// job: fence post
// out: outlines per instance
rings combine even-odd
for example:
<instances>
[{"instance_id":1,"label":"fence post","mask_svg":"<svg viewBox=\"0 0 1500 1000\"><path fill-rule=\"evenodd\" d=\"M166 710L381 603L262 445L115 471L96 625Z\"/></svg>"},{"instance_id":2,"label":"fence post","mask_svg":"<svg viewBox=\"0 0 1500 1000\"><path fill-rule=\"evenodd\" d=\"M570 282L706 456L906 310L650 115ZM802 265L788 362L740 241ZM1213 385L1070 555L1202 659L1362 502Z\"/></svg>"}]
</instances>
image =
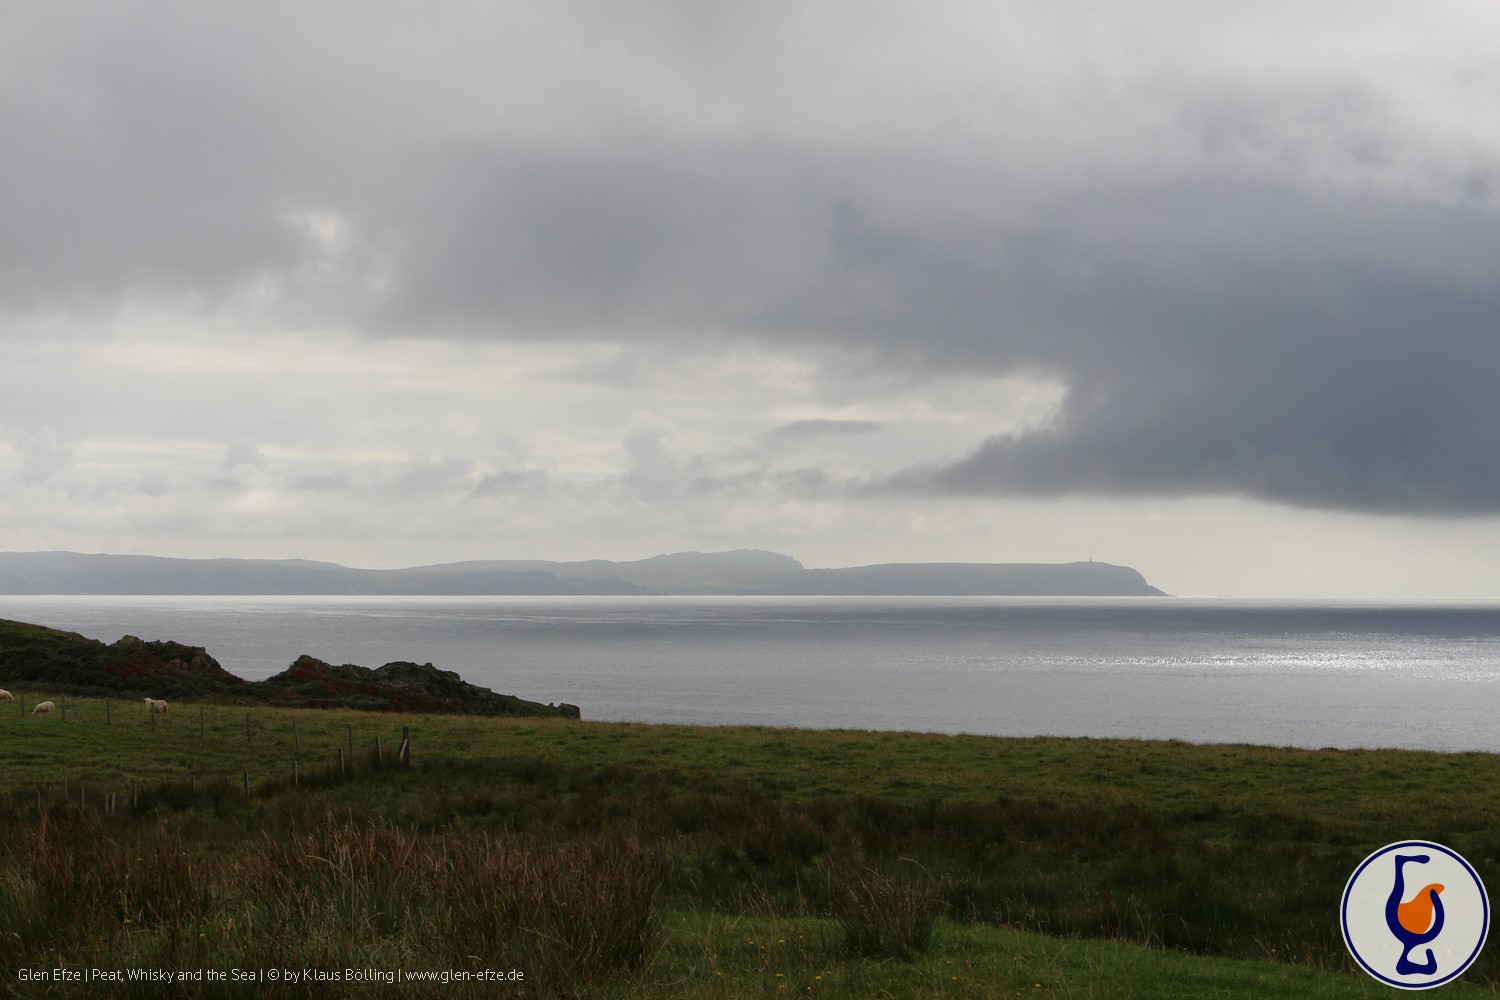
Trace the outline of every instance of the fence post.
<instances>
[{"instance_id":1,"label":"fence post","mask_svg":"<svg viewBox=\"0 0 1500 1000\"><path fill-rule=\"evenodd\" d=\"M406 767L410 767L410 751L409 728L403 725L402 732L402 740L398 754L398 762Z\"/></svg>"},{"instance_id":2,"label":"fence post","mask_svg":"<svg viewBox=\"0 0 1500 1000\"><path fill-rule=\"evenodd\" d=\"M299 783L299 768L298 761L294 759L293 764L293 770L294 788L298 787Z\"/></svg>"},{"instance_id":3,"label":"fence post","mask_svg":"<svg viewBox=\"0 0 1500 1000\"><path fill-rule=\"evenodd\" d=\"M251 741L251 717L250 712L247 711L246 716L246 737L247 743Z\"/></svg>"},{"instance_id":4,"label":"fence post","mask_svg":"<svg viewBox=\"0 0 1500 1000\"><path fill-rule=\"evenodd\" d=\"M343 748L339 748L338 755L340 774L341 778L345 776L345 757Z\"/></svg>"},{"instance_id":5,"label":"fence post","mask_svg":"<svg viewBox=\"0 0 1500 1000\"><path fill-rule=\"evenodd\" d=\"M376 735L375 739L376 755L376 762L377 768L383 766L383 753L380 735Z\"/></svg>"},{"instance_id":6,"label":"fence post","mask_svg":"<svg viewBox=\"0 0 1500 1000\"><path fill-rule=\"evenodd\" d=\"M295 718L292 723L294 737L294 741L297 751L301 750L300 732Z\"/></svg>"},{"instance_id":7,"label":"fence post","mask_svg":"<svg viewBox=\"0 0 1500 1000\"><path fill-rule=\"evenodd\" d=\"M352 729L352 724L347 726L348 736L349 751L352 757L354 751L354 741Z\"/></svg>"},{"instance_id":8,"label":"fence post","mask_svg":"<svg viewBox=\"0 0 1500 1000\"><path fill-rule=\"evenodd\" d=\"M242 772L243 792L244 798L248 799L249 792L248 781L248 771L247 769Z\"/></svg>"}]
</instances>

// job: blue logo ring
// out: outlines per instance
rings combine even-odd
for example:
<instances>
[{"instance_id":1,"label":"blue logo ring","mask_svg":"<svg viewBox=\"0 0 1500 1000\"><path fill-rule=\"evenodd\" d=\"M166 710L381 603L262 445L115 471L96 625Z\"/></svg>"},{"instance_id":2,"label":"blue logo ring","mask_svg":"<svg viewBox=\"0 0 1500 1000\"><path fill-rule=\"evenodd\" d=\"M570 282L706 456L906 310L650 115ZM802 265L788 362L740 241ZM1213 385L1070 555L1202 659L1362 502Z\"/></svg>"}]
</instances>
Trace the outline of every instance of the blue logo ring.
<instances>
[{"instance_id":1,"label":"blue logo ring","mask_svg":"<svg viewBox=\"0 0 1500 1000\"><path fill-rule=\"evenodd\" d=\"M1429 841L1409 840L1390 844L1370 854L1358 867L1347 882L1340 908L1340 928L1347 948L1363 970L1374 978L1388 985L1404 989L1426 989L1445 984L1465 972L1477 957L1487 938L1490 916L1488 899L1482 881L1473 867L1464 857L1446 846ZM1351 895L1361 876L1370 865L1395 850L1412 849L1441 853L1462 867L1476 887L1481 911L1481 925L1477 940L1471 952L1447 974L1427 982L1414 983L1392 978L1374 967L1359 951L1351 937L1349 908Z\"/></svg>"}]
</instances>

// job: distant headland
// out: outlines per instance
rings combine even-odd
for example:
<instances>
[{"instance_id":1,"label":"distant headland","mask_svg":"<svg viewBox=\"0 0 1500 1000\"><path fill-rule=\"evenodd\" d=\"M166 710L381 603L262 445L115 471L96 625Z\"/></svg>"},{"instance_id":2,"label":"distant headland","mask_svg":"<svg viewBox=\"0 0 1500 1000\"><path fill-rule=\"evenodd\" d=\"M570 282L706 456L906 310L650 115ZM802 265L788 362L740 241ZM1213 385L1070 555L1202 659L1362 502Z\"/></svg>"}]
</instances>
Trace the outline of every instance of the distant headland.
<instances>
[{"instance_id":1,"label":"distant headland","mask_svg":"<svg viewBox=\"0 0 1500 1000\"><path fill-rule=\"evenodd\" d=\"M1102 562L1038 563L898 563L831 569L807 569L793 557L763 550L744 549L724 552L682 552L633 561L486 560L382 570L349 568L333 563L302 560L198 559L60 552L0 552L0 594L465 596L498 595L981 596L1162 596L1136 569Z\"/></svg>"}]
</instances>

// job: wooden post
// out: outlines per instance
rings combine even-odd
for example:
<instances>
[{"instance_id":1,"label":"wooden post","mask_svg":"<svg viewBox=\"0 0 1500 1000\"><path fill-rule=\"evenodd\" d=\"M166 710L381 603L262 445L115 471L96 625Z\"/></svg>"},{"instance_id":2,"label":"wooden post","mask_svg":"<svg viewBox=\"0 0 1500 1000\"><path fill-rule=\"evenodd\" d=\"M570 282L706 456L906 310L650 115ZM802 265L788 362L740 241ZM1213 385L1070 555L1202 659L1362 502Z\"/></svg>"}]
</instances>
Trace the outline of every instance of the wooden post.
<instances>
[{"instance_id":1,"label":"wooden post","mask_svg":"<svg viewBox=\"0 0 1500 1000\"><path fill-rule=\"evenodd\" d=\"M251 741L251 719L250 712L247 711L246 716L246 737L247 743Z\"/></svg>"},{"instance_id":2,"label":"wooden post","mask_svg":"<svg viewBox=\"0 0 1500 1000\"><path fill-rule=\"evenodd\" d=\"M205 731L204 714L204 707L200 704L199 720L200 738L204 736Z\"/></svg>"},{"instance_id":3,"label":"wooden post","mask_svg":"<svg viewBox=\"0 0 1500 1000\"><path fill-rule=\"evenodd\" d=\"M375 736L376 760L377 767L383 766L383 754L380 735Z\"/></svg>"},{"instance_id":4,"label":"wooden post","mask_svg":"<svg viewBox=\"0 0 1500 1000\"><path fill-rule=\"evenodd\" d=\"M409 728L403 725L402 734L402 740L398 754L398 760L403 766L410 767L410 751Z\"/></svg>"},{"instance_id":5,"label":"wooden post","mask_svg":"<svg viewBox=\"0 0 1500 1000\"><path fill-rule=\"evenodd\" d=\"M345 757L343 748L339 748L338 754L340 773L341 779L345 774Z\"/></svg>"},{"instance_id":6,"label":"wooden post","mask_svg":"<svg viewBox=\"0 0 1500 1000\"><path fill-rule=\"evenodd\" d=\"M349 751L352 757L354 751L354 741L352 729L352 724L347 726L348 734Z\"/></svg>"},{"instance_id":7,"label":"wooden post","mask_svg":"<svg viewBox=\"0 0 1500 1000\"><path fill-rule=\"evenodd\" d=\"M131 785L131 806L134 810L138 805L138 801L137 784L135 780L132 780Z\"/></svg>"},{"instance_id":8,"label":"wooden post","mask_svg":"<svg viewBox=\"0 0 1500 1000\"><path fill-rule=\"evenodd\" d=\"M294 788L299 786L299 766L298 761L294 759L293 764L293 770Z\"/></svg>"},{"instance_id":9,"label":"wooden post","mask_svg":"<svg viewBox=\"0 0 1500 1000\"><path fill-rule=\"evenodd\" d=\"M248 779L248 771L247 769L242 772L243 792L245 798L248 799L249 792Z\"/></svg>"},{"instance_id":10,"label":"wooden post","mask_svg":"<svg viewBox=\"0 0 1500 1000\"><path fill-rule=\"evenodd\" d=\"M292 725L296 750L301 751L300 731L294 718Z\"/></svg>"}]
</instances>

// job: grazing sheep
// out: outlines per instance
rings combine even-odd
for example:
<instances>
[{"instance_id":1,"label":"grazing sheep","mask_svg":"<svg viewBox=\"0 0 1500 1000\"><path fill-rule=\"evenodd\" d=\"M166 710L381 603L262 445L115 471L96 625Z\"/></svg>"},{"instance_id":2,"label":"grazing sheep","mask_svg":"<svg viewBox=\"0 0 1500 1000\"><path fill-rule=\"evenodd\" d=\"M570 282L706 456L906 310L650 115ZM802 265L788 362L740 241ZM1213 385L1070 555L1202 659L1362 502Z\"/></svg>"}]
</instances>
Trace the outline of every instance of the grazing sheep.
<instances>
[{"instance_id":1,"label":"grazing sheep","mask_svg":"<svg viewBox=\"0 0 1500 1000\"><path fill-rule=\"evenodd\" d=\"M14 700L13 695L8 690L0 689L0 700Z\"/></svg>"},{"instance_id":2,"label":"grazing sheep","mask_svg":"<svg viewBox=\"0 0 1500 1000\"><path fill-rule=\"evenodd\" d=\"M31 713L33 715L50 713L54 710L55 706L52 701L45 701L37 704L33 709Z\"/></svg>"},{"instance_id":3,"label":"grazing sheep","mask_svg":"<svg viewBox=\"0 0 1500 1000\"><path fill-rule=\"evenodd\" d=\"M163 700L158 700L147 697L144 701L149 714L166 714L168 708L167 703Z\"/></svg>"}]
</instances>

